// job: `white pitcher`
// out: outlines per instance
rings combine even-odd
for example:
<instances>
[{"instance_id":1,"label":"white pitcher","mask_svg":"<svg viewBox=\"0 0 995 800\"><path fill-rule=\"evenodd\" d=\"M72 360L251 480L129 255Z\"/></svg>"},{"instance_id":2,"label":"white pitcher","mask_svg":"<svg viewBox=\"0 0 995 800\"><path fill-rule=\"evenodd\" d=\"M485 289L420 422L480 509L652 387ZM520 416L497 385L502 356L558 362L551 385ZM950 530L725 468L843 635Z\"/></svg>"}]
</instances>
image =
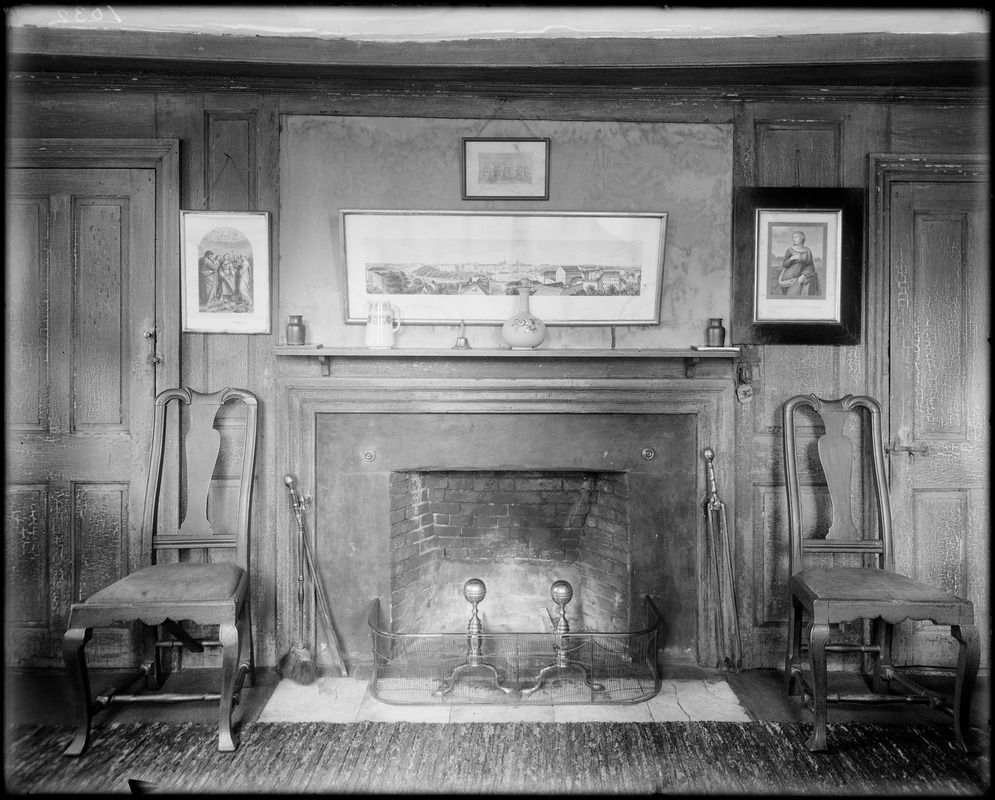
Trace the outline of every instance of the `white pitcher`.
<instances>
[{"instance_id":1,"label":"white pitcher","mask_svg":"<svg viewBox=\"0 0 995 800\"><path fill-rule=\"evenodd\" d=\"M368 317L366 331L366 346L373 348L388 349L394 347L394 336L400 326L400 312L398 308L387 301L375 301L369 303Z\"/></svg>"}]
</instances>

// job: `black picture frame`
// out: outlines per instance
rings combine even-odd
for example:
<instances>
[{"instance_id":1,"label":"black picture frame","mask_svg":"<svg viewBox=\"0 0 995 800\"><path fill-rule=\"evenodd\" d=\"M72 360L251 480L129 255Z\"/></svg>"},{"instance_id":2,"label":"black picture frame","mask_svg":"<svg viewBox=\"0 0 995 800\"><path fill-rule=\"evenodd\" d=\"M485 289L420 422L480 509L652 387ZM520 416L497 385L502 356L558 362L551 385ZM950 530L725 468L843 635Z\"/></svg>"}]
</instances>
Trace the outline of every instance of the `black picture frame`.
<instances>
[{"instance_id":1,"label":"black picture frame","mask_svg":"<svg viewBox=\"0 0 995 800\"><path fill-rule=\"evenodd\" d=\"M860 340L862 312L862 289L864 254L864 190L859 188L769 187L741 187L735 191L733 220L734 240L732 341L738 344L856 344ZM807 262L813 263L816 289L810 294L800 295L796 278L794 288L784 265L795 249L781 249L800 231L800 252L809 251ZM804 246L808 236L812 237L816 250Z\"/></svg>"},{"instance_id":2,"label":"black picture frame","mask_svg":"<svg viewBox=\"0 0 995 800\"><path fill-rule=\"evenodd\" d=\"M549 200L549 158L551 142L549 138L477 138L463 137L461 141L461 192L463 200Z\"/></svg>"}]
</instances>

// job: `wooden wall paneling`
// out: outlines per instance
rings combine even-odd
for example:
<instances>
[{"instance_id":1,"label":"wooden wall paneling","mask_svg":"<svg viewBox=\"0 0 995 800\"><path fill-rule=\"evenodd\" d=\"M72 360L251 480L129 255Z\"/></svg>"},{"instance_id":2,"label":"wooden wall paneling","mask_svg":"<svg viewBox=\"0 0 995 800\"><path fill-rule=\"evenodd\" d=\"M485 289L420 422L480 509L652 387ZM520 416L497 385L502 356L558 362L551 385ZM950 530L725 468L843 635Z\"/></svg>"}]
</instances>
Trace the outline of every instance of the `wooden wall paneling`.
<instances>
[{"instance_id":1,"label":"wooden wall paneling","mask_svg":"<svg viewBox=\"0 0 995 800\"><path fill-rule=\"evenodd\" d=\"M775 571L787 569L787 562L778 555L777 537L786 538L786 527L772 528L777 516L773 499L783 492L780 407L793 394L814 392L824 397L840 396L843 386L860 380L849 373L862 360L853 357L852 348L842 357L843 348L790 345L760 346L761 365L755 372L754 395L751 404L737 408L737 523L737 546L753 556L754 571L740 578L740 595L748 598L743 614L757 630L768 628L768 635L750 634L744 657L752 667L781 665L784 631L776 616L780 607L769 595L783 585L783 577ZM833 187L845 185L844 176L854 172L848 154L847 106L843 103L810 104L757 102L748 104L737 117L734 186L802 186ZM734 269L734 336L740 336L752 313L750 300L737 294ZM741 259L750 255L736 252L734 258ZM869 132L862 130L858 138L866 138Z\"/></svg>"},{"instance_id":2,"label":"wooden wall paneling","mask_svg":"<svg viewBox=\"0 0 995 800\"><path fill-rule=\"evenodd\" d=\"M737 566L748 562L749 568L736 570L744 665L748 667L769 661L767 654L773 650L764 639L762 631L752 622L756 617L756 581L753 576L756 571L756 534L752 523L755 504L753 466L757 459L752 440L752 417L754 401L734 404L735 455L734 484L736 511L732 518L734 552ZM743 135L742 131L752 131L754 123L753 107L744 101L735 108L734 122L732 178L734 191L738 187L755 185L756 165L756 144L754 135ZM749 324L744 303L737 290L736 275L741 255L737 250L734 241L729 243L732 256L732 318L728 326L731 344L743 343L743 332ZM762 362L753 367L752 375L754 392L763 380Z\"/></svg>"},{"instance_id":3,"label":"wooden wall paneling","mask_svg":"<svg viewBox=\"0 0 995 800\"><path fill-rule=\"evenodd\" d=\"M199 143L200 161L188 160L186 172L192 177L198 173L194 185L198 187L201 203L187 208L194 210L242 211L250 208L250 195L240 182L248 186L248 170L252 153L246 113L221 112L216 119L210 109L211 96L202 96L202 101L189 110L197 112L197 126L187 122L189 132ZM202 392L215 392L227 386L247 388L245 376L249 364L246 337L226 334L184 333L183 384ZM196 548L176 552L175 557L184 561L225 561L231 559L231 553L225 549ZM245 412L225 409L219 415L218 425L224 443L238 437L238 432L231 429ZM212 650L199 654L182 652L182 661L187 667L220 665L220 654ZM206 627L191 629L193 635L200 637L207 634ZM222 450L220 461L222 471L230 468ZM216 509L210 514L216 518Z\"/></svg>"},{"instance_id":4,"label":"wooden wall paneling","mask_svg":"<svg viewBox=\"0 0 995 800\"><path fill-rule=\"evenodd\" d=\"M32 91L28 93L13 87L10 91L9 101L12 108L30 109L30 113L10 112L7 118L9 122L8 136L15 138L87 137L92 138L155 138L155 105L154 94L147 92L96 92Z\"/></svg>"},{"instance_id":5,"label":"wooden wall paneling","mask_svg":"<svg viewBox=\"0 0 995 800\"><path fill-rule=\"evenodd\" d=\"M204 148L203 95L196 93L161 93L156 96L156 123L158 135L180 141L182 157L178 166L180 194L178 203L179 209L194 210L206 208L202 166ZM198 388L204 385L200 375L205 359L200 357L205 338L203 334L181 334L179 236L174 243L177 255L174 268L164 278L161 289L170 299L169 304L175 317L175 342L169 342L175 364L174 385ZM164 470L163 495L167 497L178 497L178 476L176 468ZM179 523L180 504L163 503L163 525L175 528ZM178 443L175 439L169 439L164 463L175 466L179 460ZM177 560L181 554L179 550L163 550L158 554L161 561Z\"/></svg>"},{"instance_id":6,"label":"wooden wall paneling","mask_svg":"<svg viewBox=\"0 0 995 800\"><path fill-rule=\"evenodd\" d=\"M249 96L233 97L202 95L196 105L186 108L186 127L192 139L191 159L184 165L191 178L198 201L187 207L224 211L276 211L278 203L278 159L279 119L274 110L279 101ZM272 371L271 336L227 334L184 334L184 382L208 392L228 385L251 389L260 398L260 421L254 501L251 563L256 655L261 664L275 664L274 561L272 532L275 513L273 485L275 467L272 450L272 393L270 375ZM278 249L276 213L271 214L271 279L275 288ZM188 553L187 558L227 559L225 552L199 552ZM237 436L242 412L234 409L224 424L235 426L230 435Z\"/></svg>"},{"instance_id":7,"label":"wooden wall paneling","mask_svg":"<svg viewBox=\"0 0 995 800\"><path fill-rule=\"evenodd\" d=\"M207 208L204 181L204 96L197 93L162 93L157 96L156 116L159 135L176 139L182 142L182 156L180 164L180 189L179 208L186 210L203 210ZM180 334L180 282L179 261L177 257L176 268L168 277L168 283L164 288L171 300L177 319L177 340L174 345L177 356L177 384L198 388L204 386L203 373L205 360L201 353L206 336L202 334ZM179 252L179 239L174 244Z\"/></svg>"},{"instance_id":8,"label":"wooden wall paneling","mask_svg":"<svg viewBox=\"0 0 995 800\"><path fill-rule=\"evenodd\" d=\"M867 152L883 152L888 146L888 132L894 105L886 103L848 102L845 106L845 116L842 188L867 187ZM864 239L866 254L866 235ZM865 202L865 218L867 206Z\"/></svg>"},{"instance_id":9,"label":"wooden wall paneling","mask_svg":"<svg viewBox=\"0 0 995 800\"><path fill-rule=\"evenodd\" d=\"M451 117L456 102L462 116L511 119L621 119L735 123L734 186L763 185L760 175L786 170L757 163L757 120L767 135L784 140L810 132L824 145L835 124L843 133L842 185L858 185L857 174L867 152L980 151L977 141L987 142L987 117L968 101L927 106L913 98L887 103L802 102L757 100L732 101L716 90L714 100L700 100L701 91L687 101L662 95L613 97L610 91L579 88L510 98L471 92L382 93L347 91L253 95L236 93L208 94L188 90L153 94L130 89L126 92L45 90L12 91L12 132L72 136L100 130L108 136L151 135L182 140L182 208L206 208L207 132L205 108L217 113L218 122L257 115L255 169L245 174L246 181L255 174L259 208L277 212L279 113ZM753 553L753 486L773 481L771 459L778 460L779 436L768 431L774 394L762 385L773 380L786 393L795 387L789 376L767 368L772 347L761 348L761 364L756 370L758 395L750 405L736 405L736 523L740 581L751 582L749 555ZM220 359L239 359L246 381L257 381L262 401L260 435L265 439L276 424L267 396L270 376L278 370L311 374L312 363L275 364L262 353L286 321L273 317L273 337L253 336L251 349L220 349L214 340L228 337L195 334L177 335L183 382L208 384ZM880 372L881 355L869 336L860 346L834 348L840 392ZM262 440L260 458L276 475L275 493L256 507L279 515L281 528L272 535L286 538L283 522L290 522L278 483L288 465L278 465ZM780 665L781 633L763 628L753 632L747 660ZM172 273L160 296L176 298L169 306L179 332L178 272ZM818 152L800 145L804 163L824 167ZM882 295L867 294L864 313L875 316ZM278 223L273 217L273 269L278 269ZM274 477L261 474L257 498L268 494ZM287 568L277 548L274 569L283 574ZM274 278L273 309L279 309L279 280ZM805 182L823 173L801 169ZM261 152L267 137L273 138L269 156ZM774 130L777 120L786 120L795 126ZM970 507L974 514L985 500L981 498ZM743 609L743 619L753 619L752 609ZM178 253L178 240L165 242ZM256 629L269 629L257 616ZM980 545L975 541L967 546L973 553Z\"/></svg>"},{"instance_id":10,"label":"wooden wall paneling","mask_svg":"<svg viewBox=\"0 0 995 800\"><path fill-rule=\"evenodd\" d=\"M524 91L506 90L497 95L471 90L459 92L419 92L415 90L398 93L358 93L352 90L328 91L316 94L284 94L279 96L279 114L293 115L366 116L389 116L444 119L456 116L473 119L522 120L530 123L536 120L647 122L730 123L740 104L729 100L717 91L714 98L667 97L645 89L642 96L619 96L600 87L588 87L570 92L551 92L541 95ZM523 124L522 135L530 135ZM454 102L458 104L458 111L454 113Z\"/></svg>"},{"instance_id":11,"label":"wooden wall paneling","mask_svg":"<svg viewBox=\"0 0 995 800\"><path fill-rule=\"evenodd\" d=\"M843 102L811 103L758 102L752 105L753 129L752 134L755 140L756 159L755 186L804 186L837 187L844 186L844 175L848 143L847 104Z\"/></svg>"},{"instance_id":12,"label":"wooden wall paneling","mask_svg":"<svg viewBox=\"0 0 995 800\"><path fill-rule=\"evenodd\" d=\"M278 572L278 548L289 539L288 525L278 526L278 509L290 509L283 480L288 468L278 462L276 427L277 410L275 376L278 370L270 345L279 343L281 329L286 321L276 317L279 306L280 243L279 187L280 151L280 133L279 98L263 97L258 106L256 143L257 199L259 209L271 211L271 335L252 337L254 368L249 376L251 388L260 400L258 433L257 478L252 523L252 595L256 653L262 664L276 663L282 653L277 649L277 578Z\"/></svg>"},{"instance_id":13,"label":"wooden wall paneling","mask_svg":"<svg viewBox=\"0 0 995 800\"><path fill-rule=\"evenodd\" d=\"M179 140L181 144L181 157L178 167L178 180L179 188L178 207L185 210L205 208L202 165L203 157L203 96L196 93L158 93L156 97L156 128L159 136ZM191 381L190 377L204 361L192 355L191 340L202 343L203 334L181 334L179 235L178 231L173 244L176 254L173 269L160 278L160 291L169 298L169 306L174 317L171 328L175 341L168 341L165 356L173 370L172 385L198 387L200 381ZM179 524L180 510L184 501L179 496L179 470L180 456L178 438L167 439L162 490L163 496L177 498L176 503L161 503L162 526L175 529ZM178 560L187 553L167 548L158 552L158 560L165 562ZM171 417L177 412L171 407L169 411ZM169 387L161 385L160 390Z\"/></svg>"},{"instance_id":14,"label":"wooden wall paneling","mask_svg":"<svg viewBox=\"0 0 995 800\"><path fill-rule=\"evenodd\" d=\"M756 125L757 153L757 171L760 185L786 187L809 186L837 186L842 183L843 145L842 121L838 120L757 120Z\"/></svg>"},{"instance_id":15,"label":"wooden wall paneling","mask_svg":"<svg viewBox=\"0 0 995 800\"><path fill-rule=\"evenodd\" d=\"M976 104L955 105L947 104L928 106L918 105L897 105L891 110L888 130L889 140L887 147L868 151L873 152L914 153L962 153L969 154L990 152L990 119L988 109Z\"/></svg>"}]
</instances>

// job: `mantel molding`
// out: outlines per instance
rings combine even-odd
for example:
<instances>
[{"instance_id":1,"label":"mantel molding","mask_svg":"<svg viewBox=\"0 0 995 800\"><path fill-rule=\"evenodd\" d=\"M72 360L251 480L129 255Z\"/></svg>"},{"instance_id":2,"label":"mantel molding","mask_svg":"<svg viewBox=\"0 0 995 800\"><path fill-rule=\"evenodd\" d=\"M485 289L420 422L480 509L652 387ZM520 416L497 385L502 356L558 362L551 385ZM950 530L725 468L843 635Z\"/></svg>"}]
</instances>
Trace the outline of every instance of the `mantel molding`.
<instances>
[{"instance_id":1,"label":"mantel molding","mask_svg":"<svg viewBox=\"0 0 995 800\"><path fill-rule=\"evenodd\" d=\"M745 357L742 348L717 350L673 349L558 348L519 350L492 348L479 349L429 348L376 349L372 348L333 348L318 344L297 346L282 345L273 347L271 352L278 357L314 357L321 363L321 375L328 378L331 374L331 362L336 359L376 359L396 361L436 360L467 361L520 359L530 361L549 361L561 359L594 361L634 359L660 361L677 361L683 364L685 378L695 378L697 366L702 359L716 359L733 360Z\"/></svg>"}]
</instances>

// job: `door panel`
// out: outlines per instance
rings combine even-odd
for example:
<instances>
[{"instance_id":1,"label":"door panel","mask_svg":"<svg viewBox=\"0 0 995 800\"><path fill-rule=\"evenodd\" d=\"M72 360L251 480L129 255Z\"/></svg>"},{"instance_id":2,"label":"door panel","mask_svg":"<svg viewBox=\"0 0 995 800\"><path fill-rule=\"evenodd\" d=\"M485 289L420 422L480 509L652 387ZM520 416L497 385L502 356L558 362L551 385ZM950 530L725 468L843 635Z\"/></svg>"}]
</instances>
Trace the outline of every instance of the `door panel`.
<instances>
[{"instance_id":1,"label":"door panel","mask_svg":"<svg viewBox=\"0 0 995 800\"><path fill-rule=\"evenodd\" d=\"M151 169L19 169L8 173L8 275L6 404L7 488L6 518L8 619L7 663L23 666L59 665L68 606L141 564L139 527L149 439L148 430L156 384L153 354L156 310L155 171ZM132 649L128 630L95 632L94 665L122 663Z\"/></svg>"},{"instance_id":2,"label":"door panel","mask_svg":"<svg viewBox=\"0 0 995 800\"><path fill-rule=\"evenodd\" d=\"M900 181L891 185L890 442L890 461L897 569L972 600L983 645L983 663L989 663L988 584L989 396L990 259L987 200L977 180ZM906 625L898 640L897 663L951 666L957 647L945 629L927 624Z\"/></svg>"}]
</instances>

